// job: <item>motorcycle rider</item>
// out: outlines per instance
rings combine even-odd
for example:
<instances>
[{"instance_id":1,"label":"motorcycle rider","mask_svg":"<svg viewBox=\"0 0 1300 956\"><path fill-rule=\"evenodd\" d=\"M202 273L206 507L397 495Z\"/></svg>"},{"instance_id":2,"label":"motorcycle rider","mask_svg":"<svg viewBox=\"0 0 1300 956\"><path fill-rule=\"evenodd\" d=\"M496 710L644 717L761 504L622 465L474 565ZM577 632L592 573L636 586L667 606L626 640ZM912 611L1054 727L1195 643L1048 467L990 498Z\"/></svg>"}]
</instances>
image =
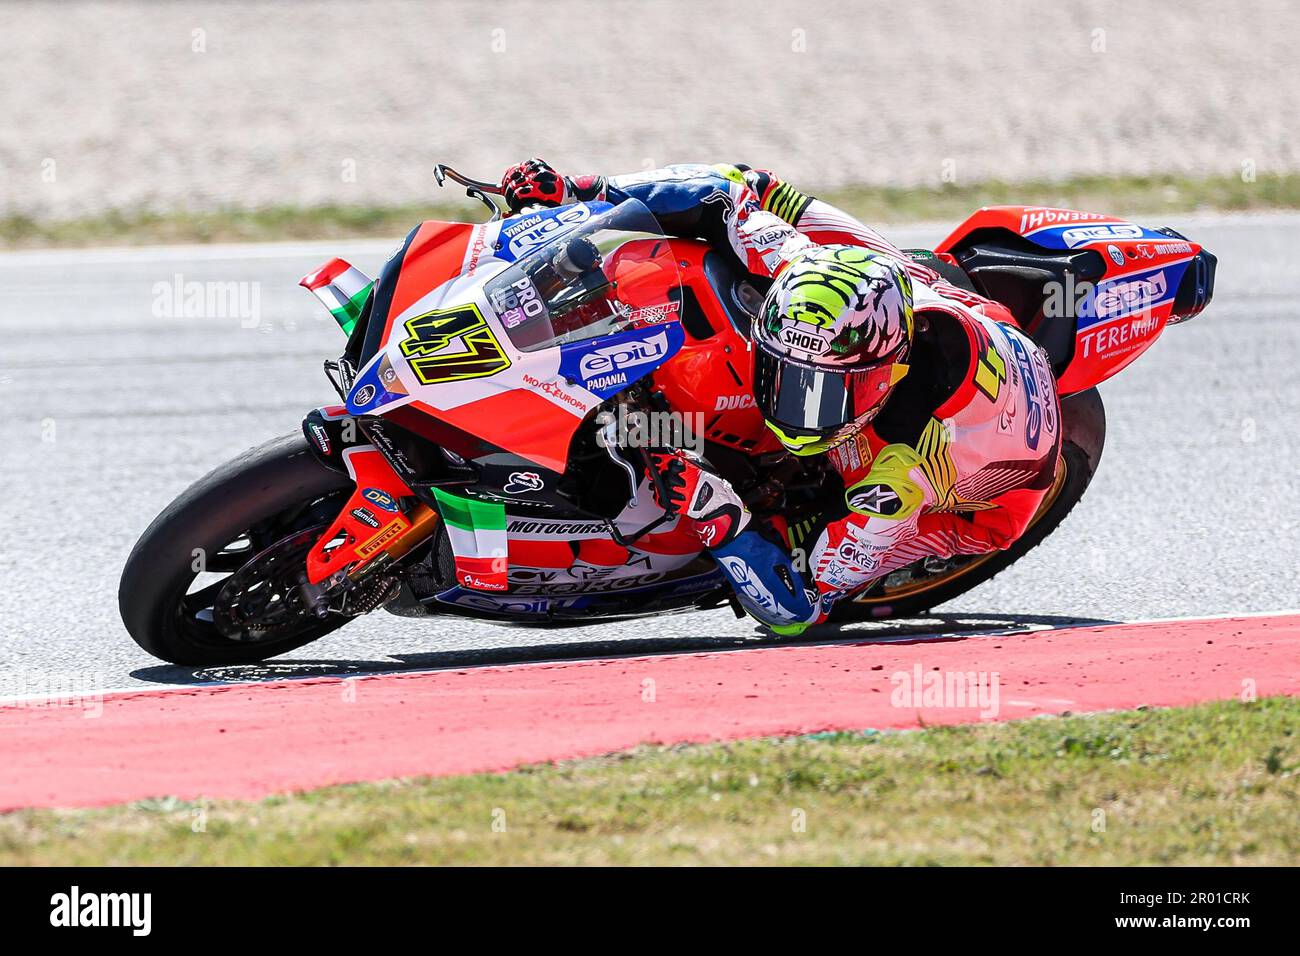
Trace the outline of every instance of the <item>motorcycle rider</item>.
<instances>
[{"instance_id":1,"label":"motorcycle rider","mask_svg":"<svg viewBox=\"0 0 1300 956\"><path fill-rule=\"evenodd\" d=\"M702 459L678 448L650 454L666 492L660 506L687 519L733 585L743 608L777 633L793 635L825 619L837 598L920 559L982 554L1009 547L1023 533L1053 482L1062 435L1054 375L1043 352L1017 329L1003 305L953 285L844 212L799 191L769 171L736 165L682 164L632 175L565 177L537 158L507 169L501 184L511 210L581 201L642 201L668 234L705 239L740 268L770 285L753 323L755 399L767 426L791 455L827 454L845 483L844 503L796 539L791 529L756 522L729 482Z\"/></svg>"}]
</instances>

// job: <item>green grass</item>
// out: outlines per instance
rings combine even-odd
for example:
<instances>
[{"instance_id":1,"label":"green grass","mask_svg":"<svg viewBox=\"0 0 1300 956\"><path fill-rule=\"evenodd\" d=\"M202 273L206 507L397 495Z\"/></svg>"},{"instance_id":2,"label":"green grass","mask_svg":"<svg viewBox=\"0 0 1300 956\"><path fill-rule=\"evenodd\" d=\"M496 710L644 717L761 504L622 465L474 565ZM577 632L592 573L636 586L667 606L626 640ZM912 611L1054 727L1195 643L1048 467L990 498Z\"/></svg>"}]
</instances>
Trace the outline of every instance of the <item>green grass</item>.
<instances>
[{"instance_id":1,"label":"green grass","mask_svg":"<svg viewBox=\"0 0 1300 956\"><path fill-rule=\"evenodd\" d=\"M254 802L188 803L165 799L95 811L18 811L0 817L0 864L651 864L1295 864L1300 847L1300 699L1274 698L1252 703L1216 703L1183 709L1135 711L895 733L836 734L699 746L643 747L624 754L495 774L346 786Z\"/></svg>"},{"instance_id":2,"label":"green grass","mask_svg":"<svg viewBox=\"0 0 1300 956\"><path fill-rule=\"evenodd\" d=\"M812 192L872 224L946 220L955 224L980 206L1002 204L1054 205L1128 216L1171 214L1202 210L1234 211L1300 208L1300 177L1265 176L1250 184L1231 176L1203 179L1169 176L1146 177L1088 177L1056 183L985 183L937 188L860 187ZM479 220L485 217L482 207L450 189L435 193L437 202L386 207L277 207L258 209L231 208L212 212L163 214L118 212L94 218L63 221L40 221L18 215L0 219L0 248L97 246L115 244L194 243L379 237L394 238L405 234L417 222L431 218Z\"/></svg>"}]
</instances>

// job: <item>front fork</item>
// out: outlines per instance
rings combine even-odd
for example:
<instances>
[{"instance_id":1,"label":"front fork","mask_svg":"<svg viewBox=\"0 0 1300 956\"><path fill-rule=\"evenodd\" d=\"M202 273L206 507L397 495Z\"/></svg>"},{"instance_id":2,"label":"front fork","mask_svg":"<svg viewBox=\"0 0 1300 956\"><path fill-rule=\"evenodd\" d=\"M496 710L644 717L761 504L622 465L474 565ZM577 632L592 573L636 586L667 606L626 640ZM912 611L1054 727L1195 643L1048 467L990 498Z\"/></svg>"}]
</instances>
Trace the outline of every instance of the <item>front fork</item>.
<instances>
[{"instance_id":1,"label":"front fork","mask_svg":"<svg viewBox=\"0 0 1300 956\"><path fill-rule=\"evenodd\" d=\"M316 613L327 613L331 596L340 590L348 590L407 555L434 535L440 517L432 507L420 501L378 447L348 432L360 427L342 405L313 410L304 421L303 429L315 455L328 467L346 471L356 487L339 514L307 555L304 594Z\"/></svg>"}]
</instances>

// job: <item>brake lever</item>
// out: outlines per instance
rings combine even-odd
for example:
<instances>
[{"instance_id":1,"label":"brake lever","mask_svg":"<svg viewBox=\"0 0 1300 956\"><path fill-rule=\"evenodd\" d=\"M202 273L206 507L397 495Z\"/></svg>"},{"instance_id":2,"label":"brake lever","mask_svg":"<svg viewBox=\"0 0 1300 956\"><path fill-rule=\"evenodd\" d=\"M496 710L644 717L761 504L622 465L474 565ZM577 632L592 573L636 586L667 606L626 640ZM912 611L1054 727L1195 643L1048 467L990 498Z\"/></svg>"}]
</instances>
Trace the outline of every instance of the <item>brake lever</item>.
<instances>
[{"instance_id":1,"label":"brake lever","mask_svg":"<svg viewBox=\"0 0 1300 956\"><path fill-rule=\"evenodd\" d=\"M445 180L449 179L466 187L466 195L483 203L491 212L489 222L495 222L503 218L504 213L501 207L489 197L493 195L503 196L504 192L499 185L475 180L461 174L452 168L443 164L436 164L434 168L435 180L440 187L445 185Z\"/></svg>"},{"instance_id":2,"label":"brake lever","mask_svg":"<svg viewBox=\"0 0 1300 956\"><path fill-rule=\"evenodd\" d=\"M451 167L444 164L436 164L434 168L434 175L439 186L443 186L446 179L450 179L466 187L475 189L481 192L496 195L504 195L504 191L499 184L476 180L463 175Z\"/></svg>"}]
</instances>

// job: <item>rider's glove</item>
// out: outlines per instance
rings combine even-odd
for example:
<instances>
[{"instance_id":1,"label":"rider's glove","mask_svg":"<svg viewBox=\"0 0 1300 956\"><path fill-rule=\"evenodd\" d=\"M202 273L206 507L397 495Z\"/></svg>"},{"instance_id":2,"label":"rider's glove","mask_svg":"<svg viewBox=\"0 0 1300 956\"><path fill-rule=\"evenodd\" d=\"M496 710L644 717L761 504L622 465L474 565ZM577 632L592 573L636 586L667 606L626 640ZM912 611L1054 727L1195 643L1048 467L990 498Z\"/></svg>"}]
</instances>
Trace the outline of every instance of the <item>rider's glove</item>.
<instances>
[{"instance_id":1,"label":"rider's glove","mask_svg":"<svg viewBox=\"0 0 1300 956\"><path fill-rule=\"evenodd\" d=\"M751 515L739 496L727 481L713 472L705 462L689 452L679 449L649 452L650 462L656 473L651 482L655 500L664 511L675 516L682 515L694 522L694 528L704 547L712 549L731 542L749 523Z\"/></svg>"},{"instance_id":2,"label":"rider's glove","mask_svg":"<svg viewBox=\"0 0 1300 956\"><path fill-rule=\"evenodd\" d=\"M757 210L736 217L729 225L731 245L751 273L767 277L775 277L794 259L816 244L811 239L771 213Z\"/></svg>"},{"instance_id":3,"label":"rider's glove","mask_svg":"<svg viewBox=\"0 0 1300 956\"><path fill-rule=\"evenodd\" d=\"M503 175L501 186L509 208L516 213L525 207L535 205L551 207L563 205L576 201L605 201L607 188L605 178L599 175L587 175L574 178L559 175L546 161L534 158L512 167Z\"/></svg>"},{"instance_id":4,"label":"rider's glove","mask_svg":"<svg viewBox=\"0 0 1300 956\"><path fill-rule=\"evenodd\" d=\"M536 157L509 168L502 177L501 186L508 205L513 212L518 212L526 206L536 205L551 207L563 205L574 200L573 183L566 177L562 177L546 162Z\"/></svg>"}]
</instances>

